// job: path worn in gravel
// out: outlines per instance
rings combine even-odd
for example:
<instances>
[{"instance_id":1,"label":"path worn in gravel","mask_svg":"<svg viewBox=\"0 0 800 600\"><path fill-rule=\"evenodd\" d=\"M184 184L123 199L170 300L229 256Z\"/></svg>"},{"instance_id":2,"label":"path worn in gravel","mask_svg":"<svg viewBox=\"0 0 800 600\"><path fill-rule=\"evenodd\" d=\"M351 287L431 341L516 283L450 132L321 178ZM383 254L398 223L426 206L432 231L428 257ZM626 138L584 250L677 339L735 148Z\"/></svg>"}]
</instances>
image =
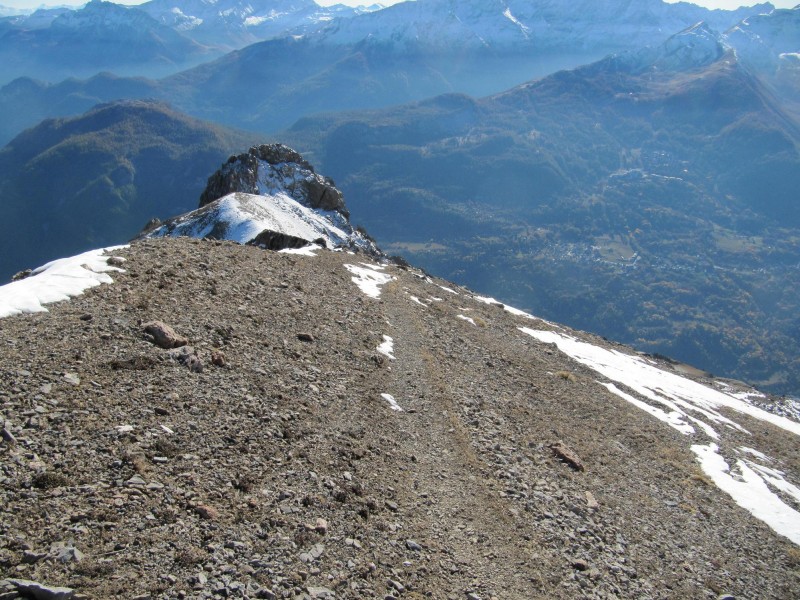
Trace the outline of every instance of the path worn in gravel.
<instances>
[{"instance_id":1,"label":"path worn in gravel","mask_svg":"<svg viewBox=\"0 0 800 600\"><path fill-rule=\"evenodd\" d=\"M16 442L0 441L0 575L69 587L91 598L665 598L787 598L800 596L799 549L742 510L704 476L682 435L609 393L594 372L517 330L519 326L551 327L474 299L466 290L394 266L385 270L395 278L376 300L361 293L344 265L368 261L346 253L320 252L314 257L279 254L233 244L180 239L145 241L119 253L129 259L116 281L42 313L0 320L0 421ZM770 425L737 416L752 433L751 444L781 458L786 472L798 473L796 440ZM143 326L158 319L186 337L204 369L195 373L180 361L183 350L162 350L145 339ZM582 462L583 472L560 460L549 446L560 441ZM394 339L394 361L376 351L386 334ZM395 411L380 394L391 394L403 411Z\"/></svg>"}]
</instances>

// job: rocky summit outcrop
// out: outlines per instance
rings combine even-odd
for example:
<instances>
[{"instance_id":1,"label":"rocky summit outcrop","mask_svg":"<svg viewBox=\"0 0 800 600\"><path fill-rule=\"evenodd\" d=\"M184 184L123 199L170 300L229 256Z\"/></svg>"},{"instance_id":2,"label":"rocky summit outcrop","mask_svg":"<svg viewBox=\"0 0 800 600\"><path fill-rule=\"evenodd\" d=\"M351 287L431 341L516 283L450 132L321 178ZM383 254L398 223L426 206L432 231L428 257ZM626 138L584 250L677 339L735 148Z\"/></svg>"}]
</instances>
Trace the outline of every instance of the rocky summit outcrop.
<instances>
[{"instance_id":1,"label":"rocky summit outcrop","mask_svg":"<svg viewBox=\"0 0 800 600\"><path fill-rule=\"evenodd\" d=\"M149 222L139 237L194 237L234 241L271 250L278 250L314 244L330 248L343 248L379 257L384 255L364 230L351 225L342 194L330 179L317 174L314 169L299 153L281 144L253 146L247 153L232 157L209 179L207 187L201 196L199 209L163 222Z\"/></svg>"},{"instance_id":2,"label":"rocky summit outcrop","mask_svg":"<svg viewBox=\"0 0 800 600\"><path fill-rule=\"evenodd\" d=\"M251 147L247 153L231 156L225 164L209 178L207 186L201 196L199 206L202 207L232 192L241 192L258 195L273 194L279 190L284 191L301 204L309 208L330 211L336 211L349 218L342 194L336 187L332 179L317 174L312 166L297 152L282 144L267 144Z\"/></svg>"},{"instance_id":3,"label":"rocky summit outcrop","mask_svg":"<svg viewBox=\"0 0 800 600\"><path fill-rule=\"evenodd\" d=\"M731 381L687 378L678 365L546 322L442 280L344 252L278 253L226 241L185 239L148 239L112 251L122 269L109 272L114 280L43 312L0 318L0 597L98 599L374 599L491 600L800 598L797 420L758 409L769 400ZM32 285L43 272L11 285ZM155 330L170 333L159 346Z\"/></svg>"}]
</instances>

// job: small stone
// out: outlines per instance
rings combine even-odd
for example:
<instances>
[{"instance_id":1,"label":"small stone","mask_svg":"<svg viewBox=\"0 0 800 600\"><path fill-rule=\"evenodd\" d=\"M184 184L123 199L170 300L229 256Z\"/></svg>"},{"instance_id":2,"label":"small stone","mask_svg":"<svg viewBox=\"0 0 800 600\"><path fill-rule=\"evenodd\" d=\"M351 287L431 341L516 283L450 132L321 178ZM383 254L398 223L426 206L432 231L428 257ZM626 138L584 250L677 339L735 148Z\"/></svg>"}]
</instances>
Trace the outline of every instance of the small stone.
<instances>
[{"instance_id":1,"label":"small stone","mask_svg":"<svg viewBox=\"0 0 800 600\"><path fill-rule=\"evenodd\" d=\"M16 438L13 435L5 426L0 431L0 436L7 444L11 445L15 445L17 442Z\"/></svg>"},{"instance_id":2,"label":"small stone","mask_svg":"<svg viewBox=\"0 0 800 600\"><path fill-rule=\"evenodd\" d=\"M33 581L18 579L8 579L7 581L14 586L16 590L28 597L38 600L68 600L73 598L75 594L74 589L63 587L57 587L47 586Z\"/></svg>"},{"instance_id":3,"label":"small stone","mask_svg":"<svg viewBox=\"0 0 800 600\"><path fill-rule=\"evenodd\" d=\"M125 258L118 256L112 256L107 259L106 263L111 266L117 267L121 267L126 262Z\"/></svg>"},{"instance_id":4,"label":"small stone","mask_svg":"<svg viewBox=\"0 0 800 600\"><path fill-rule=\"evenodd\" d=\"M480 596L473 592L469 592L466 596L467 600L481 600Z\"/></svg>"},{"instance_id":5,"label":"small stone","mask_svg":"<svg viewBox=\"0 0 800 600\"><path fill-rule=\"evenodd\" d=\"M314 529L318 533L322 535L326 535L328 528L328 524L326 520L322 518L317 518Z\"/></svg>"},{"instance_id":6,"label":"small stone","mask_svg":"<svg viewBox=\"0 0 800 600\"><path fill-rule=\"evenodd\" d=\"M89 321L93 320L93 315L86 313L87 314L82 314L79 318L79 320L88 322Z\"/></svg>"},{"instance_id":7,"label":"small stone","mask_svg":"<svg viewBox=\"0 0 800 600\"><path fill-rule=\"evenodd\" d=\"M585 495L587 503L587 507L591 510L596 510L599 508L599 504L592 493L586 490Z\"/></svg>"},{"instance_id":8,"label":"small stone","mask_svg":"<svg viewBox=\"0 0 800 600\"><path fill-rule=\"evenodd\" d=\"M75 373L65 373L63 378L66 382L76 386L80 384L81 378Z\"/></svg>"},{"instance_id":9,"label":"small stone","mask_svg":"<svg viewBox=\"0 0 800 600\"><path fill-rule=\"evenodd\" d=\"M421 552L423 549L416 541L412 540L406 540L406 545L408 549L417 552Z\"/></svg>"},{"instance_id":10,"label":"small stone","mask_svg":"<svg viewBox=\"0 0 800 600\"><path fill-rule=\"evenodd\" d=\"M736 600L735 596L727 594L723 594L718 597L718 600Z\"/></svg>"},{"instance_id":11,"label":"small stone","mask_svg":"<svg viewBox=\"0 0 800 600\"><path fill-rule=\"evenodd\" d=\"M219 514L217 510L209 505L199 504L193 507L195 511L202 519L209 520L216 520L219 518Z\"/></svg>"},{"instance_id":12,"label":"small stone","mask_svg":"<svg viewBox=\"0 0 800 600\"><path fill-rule=\"evenodd\" d=\"M398 505L395 502L387 500L385 504L388 509L393 512L397 512L399 509Z\"/></svg>"},{"instance_id":13,"label":"small stone","mask_svg":"<svg viewBox=\"0 0 800 600\"><path fill-rule=\"evenodd\" d=\"M329 588L313 586L309 586L307 589L309 595L313 598L335 598L335 593L331 590Z\"/></svg>"},{"instance_id":14,"label":"small stone","mask_svg":"<svg viewBox=\"0 0 800 600\"><path fill-rule=\"evenodd\" d=\"M146 481L139 475L135 475L124 483L128 486L142 486L146 485Z\"/></svg>"},{"instance_id":15,"label":"small stone","mask_svg":"<svg viewBox=\"0 0 800 600\"><path fill-rule=\"evenodd\" d=\"M590 567L588 562L582 559L575 559L572 564L573 568L579 571L587 571Z\"/></svg>"},{"instance_id":16,"label":"small stone","mask_svg":"<svg viewBox=\"0 0 800 600\"><path fill-rule=\"evenodd\" d=\"M313 342L315 339L313 335L309 333L300 333L296 336L300 341L307 342Z\"/></svg>"},{"instance_id":17,"label":"small stone","mask_svg":"<svg viewBox=\"0 0 800 600\"><path fill-rule=\"evenodd\" d=\"M402 593L406 590L403 584L395 580L390 579L387 581L387 585L392 588L396 590L397 592Z\"/></svg>"},{"instance_id":18,"label":"small stone","mask_svg":"<svg viewBox=\"0 0 800 600\"><path fill-rule=\"evenodd\" d=\"M572 468L577 471L585 471L585 468L582 462L576 453L562 441L559 441L550 445L551 449L555 455Z\"/></svg>"},{"instance_id":19,"label":"small stone","mask_svg":"<svg viewBox=\"0 0 800 600\"><path fill-rule=\"evenodd\" d=\"M47 556L45 553L36 553L26 549L23 553L22 562L26 564L34 564Z\"/></svg>"},{"instance_id":20,"label":"small stone","mask_svg":"<svg viewBox=\"0 0 800 600\"><path fill-rule=\"evenodd\" d=\"M165 349L171 349L185 346L189 343L188 339L177 334L173 328L166 324L160 321L154 321L144 325L144 330L149 339L156 345Z\"/></svg>"},{"instance_id":21,"label":"small stone","mask_svg":"<svg viewBox=\"0 0 800 600\"><path fill-rule=\"evenodd\" d=\"M224 367L226 364L226 357L224 353L218 350L214 350L211 354L211 361L214 366L220 367Z\"/></svg>"},{"instance_id":22,"label":"small stone","mask_svg":"<svg viewBox=\"0 0 800 600\"><path fill-rule=\"evenodd\" d=\"M76 548L71 546L68 546L61 549L55 559L62 563L76 562L80 562L84 558L84 554Z\"/></svg>"}]
</instances>

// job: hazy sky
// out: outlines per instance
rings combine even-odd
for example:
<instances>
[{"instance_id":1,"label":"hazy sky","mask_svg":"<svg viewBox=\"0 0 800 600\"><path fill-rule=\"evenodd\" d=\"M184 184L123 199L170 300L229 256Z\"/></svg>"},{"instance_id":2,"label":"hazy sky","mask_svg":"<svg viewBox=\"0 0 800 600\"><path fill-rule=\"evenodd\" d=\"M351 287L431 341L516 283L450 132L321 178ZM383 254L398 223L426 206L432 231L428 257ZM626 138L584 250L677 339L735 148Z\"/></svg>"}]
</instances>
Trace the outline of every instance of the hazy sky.
<instances>
[{"instance_id":1,"label":"hazy sky","mask_svg":"<svg viewBox=\"0 0 800 600\"><path fill-rule=\"evenodd\" d=\"M85 4L87 0L55 0L44 2L40 0L0 0L0 5L18 8L34 8L44 5L80 5ZM759 2L743 2L739 0L695 0L695 4L712 8L723 8L732 9L742 5L752 5ZM327 5L340 3L353 6L372 4L375 0L316 0L318 4ZM792 8L800 2L800 0L771 0L773 5L779 8ZM117 0L117 4L140 4L145 0ZM378 2L387 6L396 3L402 0L377 0ZM679 0L665 0L669 2L676 2Z\"/></svg>"}]
</instances>

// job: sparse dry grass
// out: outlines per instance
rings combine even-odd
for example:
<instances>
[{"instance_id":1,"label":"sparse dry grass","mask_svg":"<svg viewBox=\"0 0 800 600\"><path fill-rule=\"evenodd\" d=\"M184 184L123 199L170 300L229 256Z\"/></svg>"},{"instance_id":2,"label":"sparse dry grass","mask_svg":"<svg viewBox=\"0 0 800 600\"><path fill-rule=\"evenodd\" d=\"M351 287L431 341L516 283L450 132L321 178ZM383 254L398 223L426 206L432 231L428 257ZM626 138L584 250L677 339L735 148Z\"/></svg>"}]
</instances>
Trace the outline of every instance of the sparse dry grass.
<instances>
[{"instance_id":1,"label":"sparse dry grass","mask_svg":"<svg viewBox=\"0 0 800 600\"><path fill-rule=\"evenodd\" d=\"M577 377L572 373L568 371L559 371L555 373L555 376L563 380L568 381L573 383L577 381Z\"/></svg>"}]
</instances>

